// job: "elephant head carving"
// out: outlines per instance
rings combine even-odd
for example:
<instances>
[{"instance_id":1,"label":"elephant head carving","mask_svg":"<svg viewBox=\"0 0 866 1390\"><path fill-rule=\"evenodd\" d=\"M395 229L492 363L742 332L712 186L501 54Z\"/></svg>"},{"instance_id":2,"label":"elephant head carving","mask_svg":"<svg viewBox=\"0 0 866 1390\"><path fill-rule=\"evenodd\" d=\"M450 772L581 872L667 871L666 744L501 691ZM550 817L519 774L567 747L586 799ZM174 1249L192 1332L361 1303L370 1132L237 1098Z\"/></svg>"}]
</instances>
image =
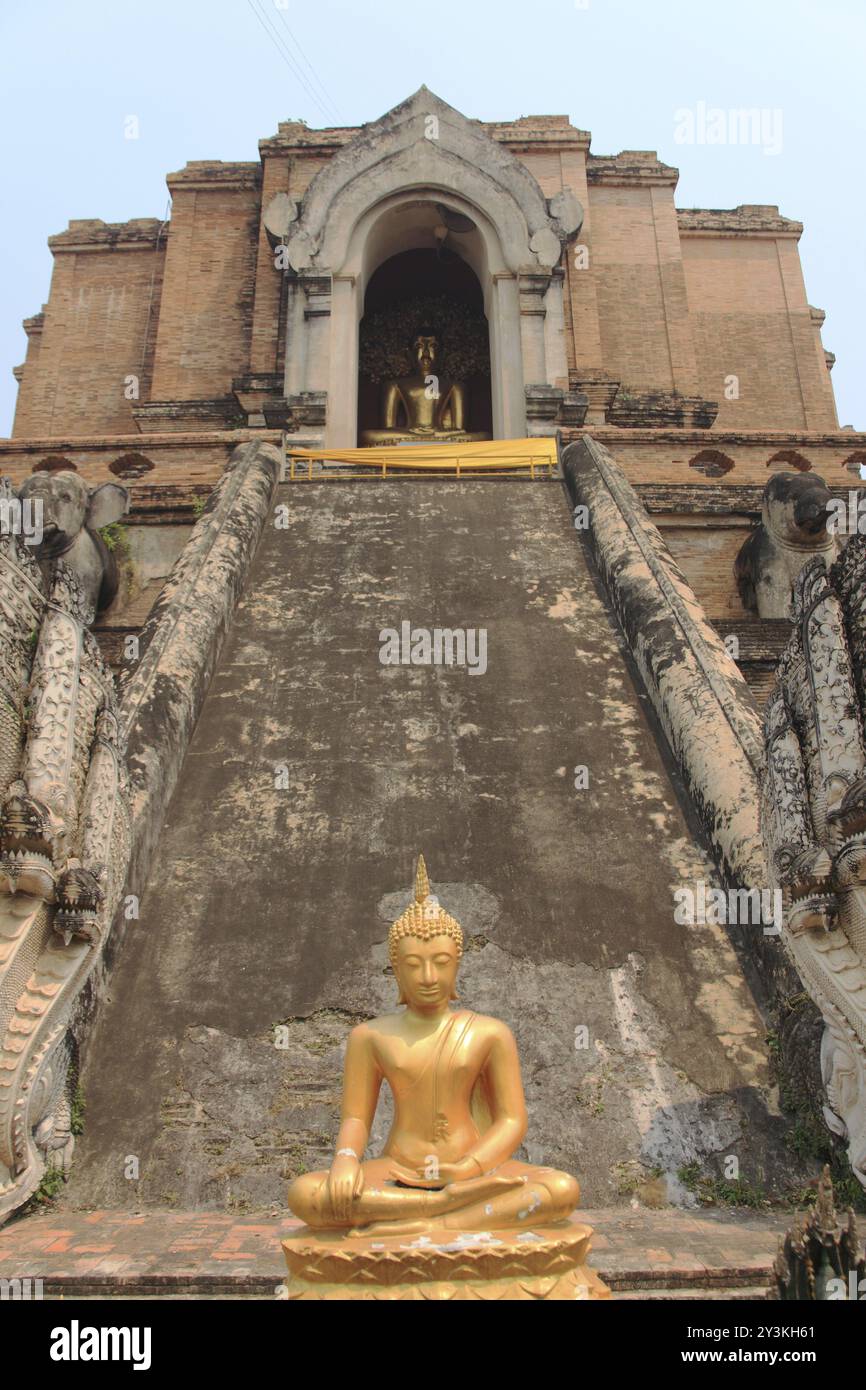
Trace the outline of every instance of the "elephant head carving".
<instances>
[{"instance_id":1,"label":"elephant head carving","mask_svg":"<svg viewBox=\"0 0 866 1390\"><path fill-rule=\"evenodd\" d=\"M99 534L99 530L119 520L129 509L129 491L119 484L108 483L92 488L76 472L61 471L32 474L18 491L21 501L41 502L42 539L34 551L43 568L49 573L60 559L77 575L95 614L106 609L117 595L119 579L116 559Z\"/></svg>"}]
</instances>

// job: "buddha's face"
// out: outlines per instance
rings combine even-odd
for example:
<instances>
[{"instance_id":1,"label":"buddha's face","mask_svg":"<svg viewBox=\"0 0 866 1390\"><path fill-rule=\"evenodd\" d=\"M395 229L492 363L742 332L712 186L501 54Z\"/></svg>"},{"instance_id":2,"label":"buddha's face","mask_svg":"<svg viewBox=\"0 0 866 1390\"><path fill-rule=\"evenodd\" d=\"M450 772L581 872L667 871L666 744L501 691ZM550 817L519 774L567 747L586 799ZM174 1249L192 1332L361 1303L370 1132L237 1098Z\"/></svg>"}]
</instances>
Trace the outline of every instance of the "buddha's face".
<instances>
[{"instance_id":1,"label":"buddha's face","mask_svg":"<svg viewBox=\"0 0 866 1390\"><path fill-rule=\"evenodd\" d=\"M430 373L435 365L438 354L438 339L434 336L418 335L413 344L417 363L420 371L426 375Z\"/></svg>"},{"instance_id":2,"label":"buddha's face","mask_svg":"<svg viewBox=\"0 0 866 1390\"><path fill-rule=\"evenodd\" d=\"M441 935L425 941L409 935L398 940L394 967L403 1000L409 1007L421 1012L440 1008L457 995L455 989L459 963L458 945L450 936Z\"/></svg>"}]
</instances>

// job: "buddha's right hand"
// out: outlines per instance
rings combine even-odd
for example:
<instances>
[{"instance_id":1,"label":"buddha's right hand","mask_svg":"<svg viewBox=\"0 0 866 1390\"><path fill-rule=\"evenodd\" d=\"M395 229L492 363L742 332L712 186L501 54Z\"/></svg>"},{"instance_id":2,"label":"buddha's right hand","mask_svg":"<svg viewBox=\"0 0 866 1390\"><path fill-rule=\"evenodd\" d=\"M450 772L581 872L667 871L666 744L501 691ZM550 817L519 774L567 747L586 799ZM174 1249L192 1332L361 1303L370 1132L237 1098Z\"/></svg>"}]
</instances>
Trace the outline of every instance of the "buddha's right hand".
<instances>
[{"instance_id":1,"label":"buddha's right hand","mask_svg":"<svg viewBox=\"0 0 866 1390\"><path fill-rule=\"evenodd\" d=\"M333 1215L338 1220L348 1223L351 1218L353 1201L362 1193L364 1182L362 1164L355 1158L348 1155L338 1155L332 1162L327 1181L329 1199Z\"/></svg>"}]
</instances>

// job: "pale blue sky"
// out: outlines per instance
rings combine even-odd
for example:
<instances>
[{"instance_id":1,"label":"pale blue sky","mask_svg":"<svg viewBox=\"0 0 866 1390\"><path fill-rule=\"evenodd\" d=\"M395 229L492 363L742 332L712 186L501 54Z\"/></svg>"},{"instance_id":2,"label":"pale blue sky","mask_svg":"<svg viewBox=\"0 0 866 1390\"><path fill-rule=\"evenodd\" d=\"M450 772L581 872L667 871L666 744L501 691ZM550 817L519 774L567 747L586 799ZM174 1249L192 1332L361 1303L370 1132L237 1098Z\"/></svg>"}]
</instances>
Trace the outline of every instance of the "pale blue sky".
<instances>
[{"instance_id":1,"label":"pale blue sky","mask_svg":"<svg viewBox=\"0 0 866 1390\"><path fill-rule=\"evenodd\" d=\"M800 246L809 300L827 311L823 342L839 358L833 374L841 422L866 430L866 393L862 372L866 290L861 231L866 221L864 62L866 54L866 7L861 0L593 0L423 0L366 0L289 0L281 15L275 0L2 0L0 19L0 125L6 213L2 222L3 275L0 302L0 435L10 432L16 386L10 370L26 353L21 320L47 300L52 262L45 240L75 218L100 217L106 221L165 215L165 174L194 159L255 160L258 139L276 132L278 120L303 116L311 126L363 123L382 114L424 83L471 118L508 119L535 113L563 113L592 134L594 154L652 148L681 171L677 205L728 208L741 203L777 203L783 214L806 223ZM771 156L759 146L678 144L675 112L700 104L723 108L758 107L782 111L783 151ZM287 25L308 57L335 113L327 116L313 101L252 11L260 6L293 55ZM124 139L124 120L138 115L140 139Z\"/></svg>"}]
</instances>

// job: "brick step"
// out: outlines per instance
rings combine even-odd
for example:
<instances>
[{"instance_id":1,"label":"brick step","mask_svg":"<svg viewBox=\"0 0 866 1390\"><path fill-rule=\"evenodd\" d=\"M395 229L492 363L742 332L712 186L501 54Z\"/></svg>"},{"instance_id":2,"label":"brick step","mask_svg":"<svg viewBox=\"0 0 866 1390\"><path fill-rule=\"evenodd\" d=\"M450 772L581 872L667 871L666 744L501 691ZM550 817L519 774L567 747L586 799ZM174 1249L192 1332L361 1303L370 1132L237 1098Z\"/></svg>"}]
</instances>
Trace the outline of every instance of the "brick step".
<instances>
[{"instance_id":1,"label":"brick step","mask_svg":"<svg viewBox=\"0 0 866 1390\"><path fill-rule=\"evenodd\" d=\"M764 1301L768 1299L768 1285L753 1285L722 1288L668 1288L630 1289L613 1292L613 1297L618 1301Z\"/></svg>"},{"instance_id":2,"label":"brick step","mask_svg":"<svg viewBox=\"0 0 866 1390\"><path fill-rule=\"evenodd\" d=\"M52 1281L51 1292L45 1295L45 1301L81 1300L94 1301L271 1301L276 1298L276 1282L263 1285L257 1282L248 1284L239 1283L233 1290L210 1286L206 1282L192 1281L189 1285L173 1282L171 1286L133 1283L120 1285L108 1282L100 1285L71 1283L62 1287L58 1281ZM615 1288L613 1280L611 1286L613 1297L618 1301L765 1301L768 1297L768 1285L735 1285L723 1287L641 1287Z\"/></svg>"},{"instance_id":3,"label":"brick step","mask_svg":"<svg viewBox=\"0 0 866 1390\"><path fill-rule=\"evenodd\" d=\"M668 1290L658 1289L642 1291L636 1290L613 1294L614 1301L682 1301L698 1303L708 1301L765 1301L769 1297L765 1286L755 1286L751 1288L736 1288L728 1290ZM176 1292L168 1293L138 1292L102 1292L87 1294L77 1293L64 1296L83 1302L153 1301L157 1302L178 1301L268 1301L267 1295L251 1293ZM47 1295L45 1301L65 1301L62 1295Z\"/></svg>"},{"instance_id":4,"label":"brick step","mask_svg":"<svg viewBox=\"0 0 866 1390\"><path fill-rule=\"evenodd\" d=\"M603 1254L594 1254L591 1261L611 1289L623 1294L631 1291L676 1290L703 1290L708 1293L718 1289L749 1288L765 1277L769 1282L770 1271L768 1262L766 1269L752 1265L708 1268L655 1268L639 1265L640 1254L635 1254L629 1262L629 1252L624 1252L613 1265L606 1265Z\"/></svg>"}]
</instances>

